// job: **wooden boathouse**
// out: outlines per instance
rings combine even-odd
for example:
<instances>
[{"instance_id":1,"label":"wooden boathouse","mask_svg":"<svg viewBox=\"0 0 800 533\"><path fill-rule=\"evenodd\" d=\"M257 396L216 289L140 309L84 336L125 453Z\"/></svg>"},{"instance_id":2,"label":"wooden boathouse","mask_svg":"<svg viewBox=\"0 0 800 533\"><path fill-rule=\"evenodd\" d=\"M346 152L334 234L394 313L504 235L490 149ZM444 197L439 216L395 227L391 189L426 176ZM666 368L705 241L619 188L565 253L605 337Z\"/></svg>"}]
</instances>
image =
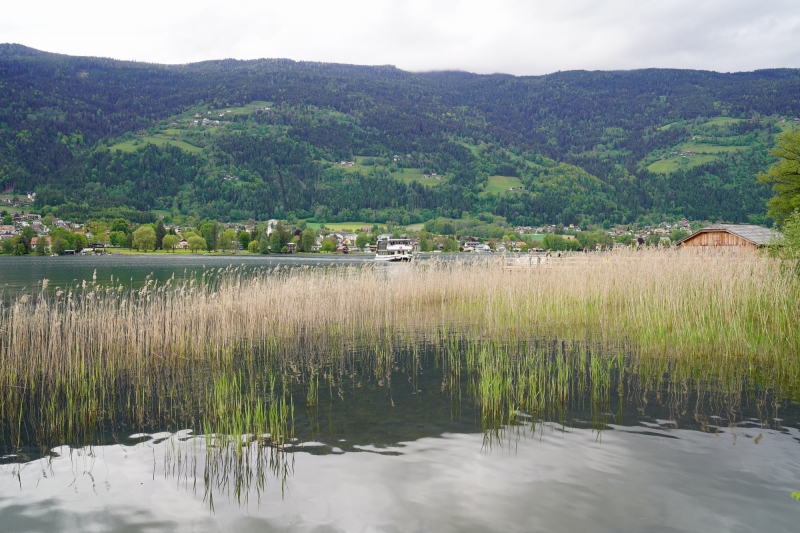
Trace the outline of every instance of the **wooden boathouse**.
<instances>
[{"instance_id":1,"label":"wooden boathouse","mask_svg":"<svg viewBox=\"0 0 800 533\"><path fill-rule=\"evenodd\" d=\"M768 245L774 240L780 238L780 233L774 230L760 226L744 224L715 224L699 230L677 242L676 246L684 247L725 248L756 249Z\"/></svg>"}]
</instances>

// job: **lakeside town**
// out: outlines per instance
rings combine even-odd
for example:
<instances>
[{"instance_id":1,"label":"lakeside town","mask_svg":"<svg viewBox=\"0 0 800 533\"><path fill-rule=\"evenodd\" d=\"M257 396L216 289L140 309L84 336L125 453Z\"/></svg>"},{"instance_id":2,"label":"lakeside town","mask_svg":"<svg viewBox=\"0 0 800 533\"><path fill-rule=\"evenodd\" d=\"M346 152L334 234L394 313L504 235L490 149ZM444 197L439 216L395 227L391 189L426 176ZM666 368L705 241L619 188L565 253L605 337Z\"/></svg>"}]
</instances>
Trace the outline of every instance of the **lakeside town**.
<instances>
[{"instance_id":1,"label":"lakeside town","mask_svg":"<svg viewBox=\"0 0 800 533\"><path fill-rule=\"evenodd\" d=\"M146 252L151 251L205 253L374 253L378 241L391 238L409 238L418 252L515 253L544 250L561 251L584 251L639 246L669 246L707 225L685 219L644 226L624 225L582 228L576 225L510 226L500 217L465 219L439 219L406 227L391 223L318 223L301 220L277 220L234 222L204 221L193 224L177 224L166 216L151 224L134 224L124 219L75 221L61 219L50 213L43 215L23 210L11 213L4 209L0 213L0 253L11 255L37 254L44 255L74 255ZM34 193L27 198L32 201L35 197Z\"/></svg>"}]
</instances>

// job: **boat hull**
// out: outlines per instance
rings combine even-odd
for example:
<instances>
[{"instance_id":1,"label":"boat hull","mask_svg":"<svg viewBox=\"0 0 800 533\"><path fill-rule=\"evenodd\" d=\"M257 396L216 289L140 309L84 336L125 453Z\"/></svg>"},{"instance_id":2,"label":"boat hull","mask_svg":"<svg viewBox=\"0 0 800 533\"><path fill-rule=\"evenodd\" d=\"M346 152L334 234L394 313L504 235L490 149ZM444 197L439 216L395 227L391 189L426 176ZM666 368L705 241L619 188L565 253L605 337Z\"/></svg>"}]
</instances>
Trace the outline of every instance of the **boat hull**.
<instances>
[{"instance_id":1,"label":"boat hull","mask_svg":"<svg viewBox=\"0 0 800 533\"><path fill-rule=\"evenodd\" d=\"M410 255L376 255L375 260L383 262L410 262L414 256Z\"/></svg>"}]
</instances>

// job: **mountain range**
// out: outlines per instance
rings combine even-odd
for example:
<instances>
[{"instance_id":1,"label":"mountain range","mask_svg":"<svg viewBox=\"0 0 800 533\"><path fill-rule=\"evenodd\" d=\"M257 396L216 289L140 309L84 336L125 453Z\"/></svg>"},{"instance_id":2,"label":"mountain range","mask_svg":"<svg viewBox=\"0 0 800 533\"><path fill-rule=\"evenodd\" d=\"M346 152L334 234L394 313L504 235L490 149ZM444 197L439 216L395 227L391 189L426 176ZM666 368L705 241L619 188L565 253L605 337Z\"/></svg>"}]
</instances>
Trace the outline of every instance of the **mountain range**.
<instances>
[{"instance_id":1,"label":"mountain range","mask_svg":"<svg viewBox=\"0 0 800 533\"><path fill-rule=\"evenodd\" d=\"M72 219L124 217L141 223L160 215L229 220L303 219L321 222L351 221L415 223L441 216L459 218L464 213L490 213L516 225L555 224L612 224L680 217L696 220L767 223L765 203L771 190L754 179L773 162L769 152L776 135L800 123L800 69L776 69L737 73L664 69L559 72L542 76L480 75L463 72L406 72L391 66L363 66L301 62L284 59L223 60L181 65L164 65L47 53L16 44L0 44L0 192L7 195L36 192L35 209Z\"/></svg>"}]
</instances>

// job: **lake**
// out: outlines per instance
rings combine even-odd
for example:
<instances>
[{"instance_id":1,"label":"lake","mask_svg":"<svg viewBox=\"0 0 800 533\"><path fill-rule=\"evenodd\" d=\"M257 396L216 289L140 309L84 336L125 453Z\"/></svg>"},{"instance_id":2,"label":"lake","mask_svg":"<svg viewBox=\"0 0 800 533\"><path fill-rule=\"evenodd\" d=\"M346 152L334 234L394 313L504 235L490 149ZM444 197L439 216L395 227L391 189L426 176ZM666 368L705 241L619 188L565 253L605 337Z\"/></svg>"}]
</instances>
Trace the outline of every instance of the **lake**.
<instances>
[{"instance_id":1,"label":"lake","mask_svg":"<svg viewBox=\"0 0 800 533\"><path fill-rule=\"evenodd\" d=\"M629 343L569 342L556 336L479 338L481 332L453 322L431 332L390 325L371 336L348 336L328 325L324 334L289 328L280 345L235 346L228 352L215 349L193 364L117 370L107 379L86 378L86 384L34 391L27 383L7 390L0 456L0 528L3 532L52 531L498 531L599 532L642 531L795 531L800 505L790 494L800 490L800 408L793 384L769 367L750 367L735 358L710 366L700 359L666 367L661 354L642 353ZM80 285L83 280L120 280L143 290L137 307L150 301L146 281L245 264L242 272L279 266L319 268L363 264L371 257L261 257L114 256L53 258L0 258L6 293L23 294L46 278L52 286ZM270 436L253 435L247 420L262 404L279 408L269 413ZM336 290L357 300L365 284L343 278ZM88 306L104 293L95 290Z\"/></svg>"},{"instance_id":2,"label":"lake","mask_svg":"<svg viewBox=\"0 0 800 533\"><path fill-rule=\"evenodd\" d=\"M430 366L413 388L405 375L397 375L391 392L364 378L339 397L321 399L317 411L298 415L296 439L282 460L289 464L286 474L265 473L260 490L253 481L248 494L237 496L235 482L216 488L211 503L204 487L204 440L186 440L187 434L157 432L112 445L56 449L54 458L0 466L0 517L4 531L647 531L794 531L800 504L788 497L800 479L800 419L795 405L782 412L783 420L766 418L753 403L734 413L707 408L705 423L690 411L682 415L663 405L611 400L619 412L603 414L603 423L592 427L590 410L566 412L566 421L540 421L536 429L524 420L490 439L481 429L480 416L470 404L458 408L440 393L441 374ZM199 459L187 454L182 471L174 445L189 442L199 450Z\"/></svg>"},{"instance_id":3,"label":"lake","mask_svg":"<svg viewBox=\"0 0 800 533\"><path fill-rule=\"evenodd\" d=\"M148 276L155 280L165 281L174 275L178 278L202 273L208 270L243 265L247 268L273 268L279 265L292 267L299 266L330 266L372 263L373 255L286 255L282 256L245 254L229 255L146 254L141 255L71 256L45 257L29 255L25 256L0 256L0 289L7 295L14 296L21 293L36 290L43 279L48 279L51 287L79 284L84 280L91 281L95 273L99 284L110 284L112 274L116 281L134 287L140 287Z\"/></svg>"}]
</instances>

